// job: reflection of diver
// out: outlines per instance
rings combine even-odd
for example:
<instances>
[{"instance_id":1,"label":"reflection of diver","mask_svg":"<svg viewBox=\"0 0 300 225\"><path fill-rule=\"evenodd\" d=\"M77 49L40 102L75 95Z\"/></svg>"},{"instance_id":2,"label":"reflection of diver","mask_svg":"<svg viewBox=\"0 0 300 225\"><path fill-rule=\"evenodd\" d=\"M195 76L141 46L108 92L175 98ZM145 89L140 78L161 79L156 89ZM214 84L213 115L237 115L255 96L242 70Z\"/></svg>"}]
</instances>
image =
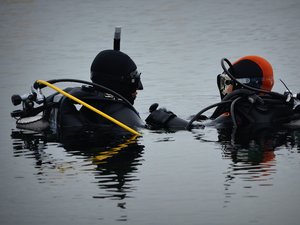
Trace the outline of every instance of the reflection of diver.
<instances>
[{"instance_id":1,"label":"reflection of diver","mask_svg":"<svg viewBox=\"0 0 300 225\"><path fill-rule=\"evenodd\" d=\"M226 207L235 200L239 200L242 198L240 197L247 198L259 197L255 187L259 186L263 188L267 188L273 186L274 182L273 180L278 169L277 166L276 151L291 151L300 153L300 131L287 129L286 128L261 126L254 125L254 126L241 127L237 128L222 128L218 129L218 138L217 142L221 148L222 157L230 161L222 173L224 176L224 203L223 207ZM197 130L193 130L196 134L195 138L206 142L207 140L203 133L197 134ZM298 152L294 150L298 148ZM243 196L235 196L238 194Z\"/></svg>"},{"instance_id":2,"label":"reflection of diver","mask_svg":"<svg viewBox=\"0 0 300 225\"><path fill-rule=\"evenodd\" d=\"M251 165L258 165L262 163L265 163L275 158L275 153L276 149L281 146L289 146L292 148L296 148L300 149L300 132L297 130L293 130L281 127L275 127L263 125L262 126L254 125L244 127L232 128L223 127L217 129L218 133L218 139L217 143L221 146L224 158L231 159L234 164L243 163ZM195 138L201 141L205 141L206 139L204 134L202 133L195 135Z\"/></svg>"},{"instance_id":3,"label":"reflection of diver","mask_svg":"<svg viewBox=\"0 0 300 225\"><path fill-rule=\"evenodd\" d=\"M133 191L134 189L131 183L137 180L136 174L137 168L141 163L141 159L144 147L144 146L137 144L136 140L130 139L125 142L119 145L99 154L93 158L93 163L97 165L97 172L94 177L98 180L98 184L100 188L106 190L109 194L103 195L93 196L96 198L103 198L107 197L119 200L124 199L128 197L128 193Z\"/></svg>"},{"instance_id":4,"label":"reflection of diver","mask_svg":"<svg viewBox=\"0 0 300 225\"><path fill-rule=\"evenodd\" d=\"M45 153L45 146L50 142L60 142L67 152L75 156L79 155L85 159L84 164L88 161L95 167L94 175L97 180L98 186L106 193L96 194L92 197L99 198L110 198L120 200L128 197L128 193L135 190L131 183L137 179L135 173L140 165L144 147L138 143L138 137L129 135L117 136L94 131L93 133L85 134L85 130L80 136L76 131L77 138L73 133L68 134L64 139L58 140L51 134L45 134L23 131L13 131L11 136L14 141L14 153L16 157L23 156L31 158L33 154L36 162L37 176L46 184L49 178L46 169L57 169L60 173L64 171L63 166L68 164L68 158L63 162L59 162L49 153ZM72 168L72 163L66 167ZM55 165L59 163L64 165ZM76 175L79 173L76 171ZM48 181L50 183L54 181Z\"/></svg>"},{"instance_id":5,"label":"reflection of diver","mask_svg":"<svg viewBox=\"0 0 300 225\"><path fill-rule=\"evenodd\" d=\"M34 132L22 131L12 131L12 132L11 136L14 141L13 147L14 151L14 155L15 157L24 156L35 159L35 167L37 168L41 168L44 163L49 160L47 160L43 150L45 146L48 141L46 136L39 133ZM23 153L26 152L26 154Z\"/></svg>"},{"instance_id":6,"label":"reflection of diver","mask_svg":"<svg viewBox=\"0 0 300 225\"><path fill-rule=\"evenodd\" d=\"M264 126L260 127L256 125L254 126L240 127L241 128L224 129L218 129L219 134L218 138L221 145L222 145L225 156L230 157L234 163L243 162L254 164L258 164L266 162L273 157L275 149L280 146L289 144L293 145L296 143L297 139L296 135L298 131L291 131L281 128L272 127L268 127Z\"/></svg>"},{"instance_id":7,"label":"reflection of diver","mask_svg":"<svg viewBox=\"0 0 300 225\"><path fill-rule=\"evenodd\" d=\"M100 188L101 189L105 190L106 194L101 194L93 196L95 198L110 198L118 200L125 199L130 191L131 192L135 189L130 184L137 179L136 176L137 167L141 164L141 159L143 152L144 146L138 143L138 137L129 135L121 137L112 136L111 134L105 134L102 132L94 132L92 135L89 131L88 138L89 141L83 140L74 144L74 138L62 140L61 142L66 150L72 152L77 149L80 153L82 155L89 158L96 167L95 177Z\"/></svg>"},{"instance_id":8,"label":"reflection of diver","mask_svg":"<svg viewBox=\"0 0 300 225\"><path fill-rule=\"evenodd\" d=\"M70 135L67 139L61 141L63 144L65 149L72 152L77 149L83 155L89 158L96 167L95 179L97 179L99 187L107 192L107 194L96 195L94 198L111 198L119 200L126 198L128 192L131 192L133 188L128 184L137 179L135 173L137 169L137 166L141 164L141 159L144 147L138 143L137 136L123 136L123 138L117 137L109 133L105 134L102 130L101 132L88 133L88 141L81 141L74 144L74 138L70 139Z\"/></svg>"},{"instance_id":9,"label":"reflection of diver","mask_svg":"<svg viewBox=\"0 0 300 225\"><path fill-rule=\"evenodd\" d=\"M253 192L251 188L258 185L266 187L274 185L272 181L277 170L276 165L276 150L279 150L280 146L285 146L285 150L300 148L300 135L299 131L284 129L285 128L268 127L264 126L260 127L256 126L247 126L247 127L232 129L218 129L218 143L220 143L223 157L232 161L224 172L225 178L224 186L225 190L225 205L232 201L232 199L235 194L234 189L240 187L244 189L244 197L256 197L256 192ZM241 180L242 182L242 186L238 185Z\"/></svg>"}]
</instances>

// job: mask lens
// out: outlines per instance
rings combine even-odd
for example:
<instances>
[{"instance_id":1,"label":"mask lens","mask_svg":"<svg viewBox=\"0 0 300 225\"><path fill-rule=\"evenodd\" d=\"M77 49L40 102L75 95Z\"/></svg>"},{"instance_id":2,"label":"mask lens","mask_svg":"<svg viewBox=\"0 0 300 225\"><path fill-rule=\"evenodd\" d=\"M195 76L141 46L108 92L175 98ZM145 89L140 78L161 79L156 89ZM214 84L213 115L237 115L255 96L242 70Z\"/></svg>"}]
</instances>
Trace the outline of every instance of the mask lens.
<instances>
[{"instance_id":1,"label":"mask lens","mask_svg":"<svg viewBox=\"0 0 300 225\"><path fill-rule=\"evenodd\" d=\"M143 86L141 82L141 73L138 71L136 70L129 74L131 80L131 84L133 85L136 90L143 90Z\"/></svg>"},{"instance_id":2,"label":"mask lens","mask_svg":"<svg viewBox=\"0 0 300 225\"><path fill-rule=\"evenodd\" d=\"M250 77L243 78L239 78L237 79L239 82L252 87L256 88L260 88L262 83L262 78L258 77L254 77L248 76Z\"/></svg>"}]
</instances>

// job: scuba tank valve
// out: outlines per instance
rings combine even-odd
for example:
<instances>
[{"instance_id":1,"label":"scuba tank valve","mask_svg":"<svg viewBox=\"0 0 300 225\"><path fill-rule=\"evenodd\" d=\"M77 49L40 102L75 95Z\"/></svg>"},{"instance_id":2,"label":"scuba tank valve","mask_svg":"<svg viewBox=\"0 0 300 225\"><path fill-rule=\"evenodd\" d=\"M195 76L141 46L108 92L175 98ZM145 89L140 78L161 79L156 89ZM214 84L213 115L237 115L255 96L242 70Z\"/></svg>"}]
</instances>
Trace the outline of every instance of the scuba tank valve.
<instances>
[{"instance_id":1,"label":"scuba tank valve","mask_svg":"<svg viewBox=\"0 0 300 225\"><path fill-rule=\"evenodd\" d=\"M11 96L11 100L13 105L15 106L19 105L23 102L29 101L33 101L34 99L34 95L31 93L27 93L29 94L18 95L16 94Z\"/></svg>"},{"instance_id":2,"label":"scuba tank valve","mask_svg":"<svg viewBox=\"0 0 300 225\"><path fill-rule=\"evenodd\" d=\"M45 102L45 97L42 93L39 87L36 87L32 86L31 88L31 92L26 94L20 95L16 94L12 95L11 100L13 105L16 106L22 104L22 110L16 110L11 113L11 116L14 117L23 117L32 116L38 113L40 110L35 109L34 107L34 103L41 104Z\"/></svg>"},{"instance_id":3,"label":"scuba tank valve","mask_svg":"<svg viewBox=\"0 0 300 225\"><path fill-rule=\"evenodd\" d=\"M24 103L33 102L31 103L35 102L39 104L43 103L45 99L45 97L42 93L40 89L41 88L35 88L33 85L31 88L31 92L27 94L20 95L16 94L12 95L11 100L14 106L20 105L22 102Z\"/></svg>"}]
</instances>

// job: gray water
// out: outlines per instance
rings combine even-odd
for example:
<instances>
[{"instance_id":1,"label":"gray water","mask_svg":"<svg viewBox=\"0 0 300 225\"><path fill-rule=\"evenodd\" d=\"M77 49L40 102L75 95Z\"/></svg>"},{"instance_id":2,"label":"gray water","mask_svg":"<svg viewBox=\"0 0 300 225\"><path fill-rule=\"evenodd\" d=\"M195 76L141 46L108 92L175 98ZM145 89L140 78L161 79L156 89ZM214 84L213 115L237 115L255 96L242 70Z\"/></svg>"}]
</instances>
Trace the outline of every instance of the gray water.
<instances>
[{"instance_id":1,"label":"gray water","mask_svg":"<svg viewBox=\"0 0 300 225\"><path fill-rule=\"evenodd\" d=\"M115 25L122 27L121 49L135 60L142 75L144 90L139 92L135 105L142 118L146 118L149 106L156 101L186 120L201 109L219 100L215 76L221 72L220 59L226 57L233 61L245 55L253 54L265 57L272 63L276 82L274 90L280 92L285 90L279 79L283 79L290 89L299 92L300 50L300 0L261 0L243 1L177 0L153 1L129 0L125 1L33 0L0 0L0 91L1 95L0 122L1 131L0 172L0 224L206 224L299 224L300 188L299 172L300 168L300 132L262 134L262 138L250 141L247 146L233 145L229 139L222 139L217 130L208 127L190 132L182 131L174 133L143 131L143 136L135 140L127 140L114 146L94 148L87 153L86 146L68 149L59 143L46 140L38 134L20 137L10 136L17 131L14 120L10 116L10 111L15 110L10 101L10 95L27 93L35 79L71 78L88 80L90 64L100 50L111 48Z\"/></svg>"}]
</instances>

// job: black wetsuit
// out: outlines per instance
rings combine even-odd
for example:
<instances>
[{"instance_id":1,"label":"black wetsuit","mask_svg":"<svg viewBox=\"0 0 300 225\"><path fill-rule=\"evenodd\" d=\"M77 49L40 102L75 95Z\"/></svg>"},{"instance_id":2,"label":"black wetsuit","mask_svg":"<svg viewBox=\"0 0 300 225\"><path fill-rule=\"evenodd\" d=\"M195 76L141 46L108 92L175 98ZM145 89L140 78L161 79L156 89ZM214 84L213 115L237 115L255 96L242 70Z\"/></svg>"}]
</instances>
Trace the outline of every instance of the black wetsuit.
<instances>
[{"instance_id":1,"label":"black wetsuit","mask_svg":"<svg viewBox=\"0 0 300 225\"><path fill-rule=\"evenodd\" d=\"M218 106L210 118L219 124L224 123L230 123L235 126L247 126L251 124L281 125L288 123L294 120L300 119L300 111L294 109L294 103L291 101L286 101L287 97L283 95L275 93L271 94L264 94L260 95L252 91L244 89L234 91L223 98L222 102L230 101L226 104Z\"/></svg>"},{"instance_id":2,"label":"black wetsuit","mask_svg":"<svg viewBox=\"0 0 300 225\"><path fill-rule=\"evenodd\" d=\"M45 117L50 123L51 130L56 130L59 132L66 129L75 131L85 129L85 130L94 129L121 129L112 122L93 111L79 104L68 98L57 93L48 97L46 105L50 105L46 111ZM111 94L100 91L93 87L89 86L84 86L80 87L68 88L64 91L85 102L104 113L132 128L143 127L145 126L138 113L132 105L117 97Z\"/></svg>"},{"instance_id":3,"label":"black wetsuit","mask_svg":"<svg viewBox=\"0 0 300 225\"><path fill-rule=\"evenodd\" d=\"M83 87L66 88L66 92L98 109L111 117L133 129L138 128L163 129L172 130L181 130L202 127L208 123L192 124L195 121L201 121L210 119L212 125L229 127L246 126L253 124L279 125L288 123L292 121L300 119L300 104L296 103L299 99L288 101L286 96L279 94L268 94L260 95L250 90L242 89L234 91L223 98L221 102L208 107L202 110L188 122L178 117L173 113L163 108L158 108L158 104L154 104L149 108L150 114L146 119L146 125L143 121L133 106L123 97L100 90L93 86L81 86ZM48 96L42 109L44 112L43 121L49 122L48 127L55 133L61 133L66 130L71 133L75 133L79 131L87 131L99 129L104 132L112 132L117 133L126 131L102 116L58 93ZM32 123L28 124L17 121L17 127L25 129L32 129L32 124L39 129L39 122L36 126ZM211 117L207 118L202 113L218 105Z\"/></svg>"}]
</instances>

